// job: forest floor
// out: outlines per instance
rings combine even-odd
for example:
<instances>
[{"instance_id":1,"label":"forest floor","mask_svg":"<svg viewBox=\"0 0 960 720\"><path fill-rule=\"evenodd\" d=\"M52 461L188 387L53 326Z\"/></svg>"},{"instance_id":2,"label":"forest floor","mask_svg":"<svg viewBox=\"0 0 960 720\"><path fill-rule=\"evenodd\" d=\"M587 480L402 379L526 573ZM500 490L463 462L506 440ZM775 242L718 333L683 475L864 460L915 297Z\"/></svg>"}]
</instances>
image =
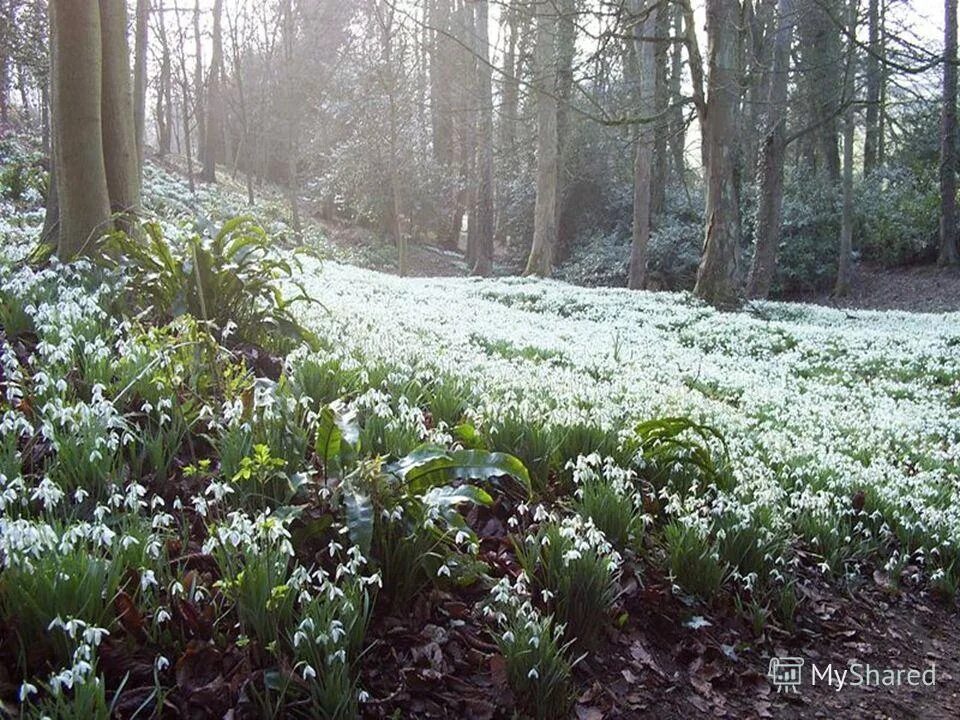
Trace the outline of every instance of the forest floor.
<instances>
[{"instance_id":1,"label":"forest floor","mask_svg":"<svg viewBox=\"0 0 960 720\"><path fill-rule=\"evenodd\" d=\"M858 263L853 269L849 296L838 300L828 293L821 293L796 299L801 301L842 308L884 310L900 310L914 312L951 312L960 311L960 270L929 265L895 268L885 268L865 263Z\"/></svg>"}]
</instances>

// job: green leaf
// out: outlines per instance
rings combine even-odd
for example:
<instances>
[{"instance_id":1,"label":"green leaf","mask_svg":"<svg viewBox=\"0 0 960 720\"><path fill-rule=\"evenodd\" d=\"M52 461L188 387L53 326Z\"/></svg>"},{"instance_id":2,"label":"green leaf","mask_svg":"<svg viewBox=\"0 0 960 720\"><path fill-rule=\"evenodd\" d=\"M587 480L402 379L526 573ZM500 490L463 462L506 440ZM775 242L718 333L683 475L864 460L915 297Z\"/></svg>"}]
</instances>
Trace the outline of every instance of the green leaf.
<instances>
[{"instance_id":1,"label":"green leaf","mask_svg":"<svg viewBox=\"0 0 960 720\"><path fill-rule=\"evenodd\" d=\"M494 453L478 450L465 450L449 451L434 445L424 445L407 455L390 468L408 487L409 492L419 494L457 479L486 481L492 478L509 477L519 484L528 497L531 492L531 483L527 469L519 459L506 453Z\"/></svg>"},{"instance_id":2,"label":"green leaf","mask_svg":"<svg viewBox=\"0 0 960 720\"><path fill-rule=\"evenodd\" d=\"M486 506L492 505L494 499L486 491L479 487L472 485L462 485L460 486L446 486L433 488L423 496L423 501L438 508L453 507L465 503L471 503Z\"/></svg>"},{"instance_id":3,"label":"green leaf","mask_svg":"<svg viewBox=\"0 0 960 720\"><path fill-rule=\"evenodd\" d=\"M453 436L462 443L466 449L482 450L486 449L483 438L473 425L469 423L461 423L453 428Z\"/></svg>"},{"instance_id":4,"label":"green leaf","mask_svg":"<svg viewBox=\"0 0 960 720\"><path fill-rule=\"evenodd\" d=\"M332 407L328 405L320 411L316 433L315 448L318 457L323 461L325 476L329 475L334 463L339 460L341 446L342 434L336 420L336 416Z\"/></svg>"},{"instance_id":5,"label":"green leaf","mask_svg":"<svg viewBox=\"0 0 960 720\"><path fill-rule=\"evenodd\" d=\"M319 416L316 434L315 449L324 465L325 476L329 476L334 469L342 471L351 456L355 456L359 449L359 441L360 429L353 411L345 411L341 402L336 402L321 409Z\"/></svg>"},{"instance_id":6,"label":"green leaf","mask_svg":"<svg viewBox=\"0 0 960 720\"><path fill-rule=\"evenodd\" d=\"M361 550L365 556L369 554L372 543L374 524L374 512L373 505L369 497L358 492L346 489L343 496L346 522L350 538Z\"/></svg>"}]
</instances>

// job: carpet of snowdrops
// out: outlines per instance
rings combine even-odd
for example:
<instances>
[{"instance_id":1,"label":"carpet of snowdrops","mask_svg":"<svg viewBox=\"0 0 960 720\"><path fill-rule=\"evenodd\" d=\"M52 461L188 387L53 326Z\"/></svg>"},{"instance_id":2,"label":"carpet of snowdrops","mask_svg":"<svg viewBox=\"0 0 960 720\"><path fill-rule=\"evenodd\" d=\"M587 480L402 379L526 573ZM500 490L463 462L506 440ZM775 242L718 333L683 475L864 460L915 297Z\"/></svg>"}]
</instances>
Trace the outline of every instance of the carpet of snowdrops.
<instances>
[{"instance_id":1,"label":"carpet of snowdrops","mask_svg":"<svg viewBox=\"0 0 960 720\"><path fill-rule=\"evenodd\" d=\"M383 362L403 377L457 377L469 390L476 422L495 427L499 419L514 412L531 421L564 426L591 424L626 435L637 421L664 416L691 416L721 431L727 442L737 488L710 508L701 507L699 497L677 498L680 512L702 520L722 504L745 509L772 506L777 522L789 524L800 514L821 518L824 531L841 532L854 495L865 492L882 532L896 533L911 548L938 549L953 562L960 544L960 316L890 312L853 312L792 304L764 303L740 313L719 313L682 295L582 288L551 281L524 279L403 279L332 262L307 273L307 289L321 302L306 318L319 333L334 340L336 351L358 363Z\"/></svg>"},{"instance_id":2,"label":"carpet of snowdrops","mask_svg":"<svg viewBox=\"0 0 960 720\"><path fill-rule=\"evenodd\" d=\"M772 565L785 583L796 546L821 559L824 574L854 574L871 557L891 570L912 563L933 583L956 584L960 541L960 316L845 311L765 302L738 313L719 313L683 295L588 289L534 279L403 279L335 261L306 260L299 279L316 303L300 306L300 318L323 342L323 352L296 349L286 360L289 373L310 360L338 369L351 405L382 419L385 429L419 442L455 443L457 417L493 439L510 423L549 429L590 428L616 446L628 442L636 423L658 417L688 417L713 428L724 438L733 485L723 488L661 489L656 512L719 540L715 519L721 515L774 539ZM165 638L179 596L203 603L202 591L184 587L168 561L170 543L182 535L175 516L185 506L209 524L203 551L221 558L228 548L245 556L294 553L286 520L230 504L231 478L212 474L194 497L166 500L121 470L127 447L145 442L138 432L172 433L173 399L184 359L173 344L159 351L155 338L107 311L123 280L115 276L91 285L84 263L35 269L14 263L36 237L43 212L23 206L0 206L0 315L7 332L29 326L38 340L28 357L0 336L3 396L0 424L0 543L5 609L16 607L24 628L62 637L63 667L44 677L23 679L21 698L80 684L97 672L97 648L116 626L107 593L65 598L71 578L117 590L113 566L137 567L146 633ZM298 565L283 582L302 610L293 626L296 669L304 678L333 677L329 667L345 661L352 639L341 618L379 580L355 549L332 541L329 551L339 565L329 570ZM243 208L233 197L206 190L191 204L182 183L153 168L147 175L146 202L173 235L197 212L226 216ZM558 459L576 483L594 469L619 482L635 473L604 462L602 448L578 447L578 456ZM211 432L227 433L243 413L243 402L235 398L199 411ZM25 481L23 444L35 436L50 444L59 460ZM562 531L616 563L621 559L589 523L567 517ZM452 415L431 406L440 389L458 402ZM275 399L266 390L256 395L257 412L270 417ZM516 602L510 585L500 581L494 600ZM174 658L156 655L155 672L164 673ZM89 557L113 558L87 575ZM518 611L537 629L531 604ZM283 222L271 219L268 229L284 234ZM547 488L552 478L535 476L535 486ZM267 607L279 613L283 592ZM137 408L125 404L136 393Z\"/></svg>"}]
</instances>

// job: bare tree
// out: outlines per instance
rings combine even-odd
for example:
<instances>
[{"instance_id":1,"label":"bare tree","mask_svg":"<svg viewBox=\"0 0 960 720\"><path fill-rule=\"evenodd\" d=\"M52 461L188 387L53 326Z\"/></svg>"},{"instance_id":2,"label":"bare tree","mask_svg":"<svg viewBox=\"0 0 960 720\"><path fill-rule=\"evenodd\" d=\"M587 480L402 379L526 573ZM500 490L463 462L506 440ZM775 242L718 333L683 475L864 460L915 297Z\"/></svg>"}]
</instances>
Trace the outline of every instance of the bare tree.
<instances>
[{"instance_id":1,"label":"bare tree","mask_svg":"<svg viewBox=\"0 0 960 720\"><path fill-rule=\"evenodd\" d=\"M773 60L770 76L766 118L758 165L758 203L754 237L754 255L746 287L746 295L750 298L766 298L769 293L775 270L782 217L786 139L785 127L790 53L795 17L792 0L778 0L776 34L774 39Z\"/></svg>"},{"instance_id":2,"label":"bare tree","mask_svg":"<svg viewBox=\"0 0 960 720\"><path fill-rule=\"evenodd\" d=\"M480 105L477 142L478 154L477 160L478 182L476 213L476 262L473 268L473 274L488 275L492 272L494 232L493 122L492 71L490 61L488 21L488 0L479 0L476 4L476 19L478 54L477 72L478 78L478 99Z\"/></svg>"},{"instance_id":3,"label":"bare tree","mask_svg":"<svg viewBox=\"0 0 960 720\"><path fill-rule=\"evenodd\" d=\"M957 245L956 206L957 139L957 0L945 0L945 40L943 64L943 95L940 140L940 237L938 261L939 265L957 265L960 261Z\"/></svg>"},{"instance_id":4,"label":"bare tree","mask_svg":"<svg viewBox=\"0 0 960 720\"><path fill-rule=\"evenodd\" d=\"M835 296L845 296L849 291L849 286L852 261L852 247L854 204L853 192L855 115L853 102L856 49L857 0L849 0L849 5L847 26L848 41L846 64L844 75L843 148L842 203L841 228L839 248L838 271L834 291Z\"/></svg>"},{"instance_id":5,"label":"bare tree","mask_svg":"<svg viewBox=\"0 0 960 720\"><path fill-rule=\"evenodd\" d=\"M706 181L705 242L694 292L699 297L717 306L728 307L737 303L739 298L739 246L740 226L735 177L737 139L736 135L739 94L738 61L738 34L739 0L706 0L709 75L707 79L707 89L702 108L702 121Z\"/></svg>"},{"instance_id":6,"label":"bare tree","mask_svg":"<svg viewBox=\"0 0 960 720\"><path fill-rule=\"evenodd\" d=\"M543 8L536 20L536 91L537 113L537 176L533 239L525 274L547 276L551 275L557 235L558 143L556 80L557 70L556 36L557 32L557 17Z\"/></svg>"},{"instance_id":7,"label":"bare tree","mask_svg":"<svg viewBox=\"0 0 960 720\"><path fill-rule=\"evenodd\" d=\"M640 289L645 286L646 278L647 249L649 243L651 220L651 200L653 192L651 185L656 129L653 122L641 122L638 129L634 162L634 195L632 237L628 287L632 289ZM634 28L636 51L639 57L638 96L641 114L655 110L658 63L655 36L660 23L661 3L655 0L653 4L644 6L641 0L632 0L631 7L635 14ZM661 124L658 117L656 123Z\"/></svg>"},{"instance_id":8,"label":"bare tree","mask_svg":"<svg viewBox=\"0 0 960 720\"><path fill-rule=\"evenodd\" d=\"M135 20L134 90L134 113L135 135L138 162L142 169L144 154L144 142L146 107L147 83L147 59L149 36L149 26L150 4L149 0L137 0Z\"/></svg>"}]
</instances>

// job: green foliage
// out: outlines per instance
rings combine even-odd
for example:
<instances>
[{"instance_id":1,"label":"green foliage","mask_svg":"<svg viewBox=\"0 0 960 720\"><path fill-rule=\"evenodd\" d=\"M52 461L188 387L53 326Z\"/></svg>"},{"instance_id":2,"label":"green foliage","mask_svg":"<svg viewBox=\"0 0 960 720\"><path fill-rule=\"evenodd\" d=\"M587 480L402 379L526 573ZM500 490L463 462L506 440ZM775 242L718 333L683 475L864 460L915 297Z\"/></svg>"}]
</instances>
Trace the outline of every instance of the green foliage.
<instances>
[{"instance_id":1,"label":"green foliage","mask_svg":"<svg viewBox=\"0 0 960 720\"><path fill-rule=\"evenodd\" d=\"M696 595L705 600L710 600L718 593L729 573L729 566L720 558L715 546L710 542L710 538L695 526L678 521L672 521L663 528L668 567L675 583L686 592Z\"/></svg>"},{"instance_id":2,"label":"green foliage","mask_svg":"<svg viewBox=\"0 0 960 720\"><path fill-rule=\"evenodd\" d=\"M294 624L297 589L291 579L288 555L277 545L267 545L259 548L257 552L246 553L241 562L233 551L219 543L213 550L222 574L221 586L226 595L234 602L241 632L251 638L258 640L262 646L275 652L279 650L278 641L286 636Z\"/></svg>"},{"instance_id":3,"label":"green foliage","mask_svg":"<svg viewBox=\"0 0 960 720\"><path fill-rule=\"evenodd\" d=\"M788 297L803 293L822 291L830 287L835 277L838 256L839 216L836 190L819 176L811 172L800 170L787 176L783 209L783 220L780 239L777 270L774 283L774 296Z\"/></svg>"},{"instance_id":4,"label":"green foliage","mask_svg":"<svg viewBox=\"0 0 960 720\"><path fill-rule=\"evenodd\" d=\"M372 609L369 595L356 578L342 584L339 592L319 592L299 610L300 622L288 640L299 672L306 681L305 695L309 698L312 717L348 720L359 716L357 703L358 689L356 664L359 658Z\"/></svg>"},{"instance_id":5,"label":"green foliage","mask_svg":"<svg viewBox=\"0 0 960 720\"><path fill-rule=\"evenodd\" d=\"M550 478L560 468L559 449L561 439L557 430L547 427L540 419L522 417L518 411L511 410L498 417L495 424L489 431L489 445L492 449L513 454L528 468L533 489L538 495L547 492Z\"/></svg>"},{"instance_id":6,"label":"green foliage","mask_svg":"<svg viewBox=\"0 0 960 720\"><path fill-rule=\"evenodd\" d=\"M602 478L594 478L584 482L579 486L574 507L577 513L585 519L589 518L615 548L622 551L628 547L638 549L644 526L642 511L637 507L633 497L614 486L610 481Z\"/></svg>"},{"instance_id":7,"label":"green foliage","mask_svg":"<svg viewBox=\"0 0 960 720\"><path fill-rule=\"evenodd\" d=\"M297 286L293 272L301 269L290 260L278 256L273 250L271 240L261 226L250 217L240 216L226 222L213 238L208 240L198 234L187 235L181 249L166 241L159 223L146 223L132 236L119 231L108 235L104 247L114 263L129 275L127 286L135 303L154 317L162 320L188 313L201 320L210 322L222 332L232 328L239 339L246 342L263 343L272 337L316 344L316 340L300 325L290 311L294 303L308 299L304 292L289 299L282 295L279 282Z\"/></svg>"},{"instance_id":8,"label":"green foliage","mask_svg":"<svg viewBox=\"0 0 960 720\"><path fill-rule=\"evenodd\" d=\"M298 488L292 485L290 478L284 470L286 463L282 458L272 456L270 446L263 444L257 444L253 446L251 454L241 458L239 467L229 480L237 487L241 505L247 507L277 507L290 501Z\"/></svg>"},{"instance_id":9,"label":"green foliage","mask_svg":"<svg viewBox=\"0 0 960 720\"><path fill-rule=\"evenodd\" d=\"M574 698L571 676L571 663L566 657L567 645L562 643L563 629L555 624L553 617L541 617L529 607L524 610L507 609L500 627L500 633L496 635L496 642L505 662L507 681L516 698L517 706L531 717L540 720L552 720L569 716Z\"/></svg>"},{"instance_id":10,"label":"green foliage","mask_svg":"<svg viewBox=\"0 0 960 720\"><path fill-rule=\"evenodd\" d=\"M377 561L382 575L384 590L396 605L405 602L440 575L453 575L454 570L465 570L471 575L473 565L457 559L459 546L469 542L472 554L476 548L476 537L459 511L460 506L470 504L491 505L492 497L482 488L462 481L488 481L491 487L529 497L530 483L526 467L514 456L475 450L447 450L438 446L424 445L386 468L376 459L343 463L345 447L355 454L355 446L346 439L358 436L352 420L337 424L331 411L324 426L338 439L335 444L326 439L317 442L327 451L336 444L342 470L350 468L339 490L349 537L365 554L369 552ZM464 576L459 581L469 582L471 578Z\"/></svg>"},{"instance_id":11,"label":"green foliage","mask_svg":"<svg viewBox=\"0 0 960 720\"><path fill-rule=\"evenodd\" d=\"M107 702L105 681L101 677L89 676L82 682L76 682L68 692L62 689L46 694L39 702L26 704L21 707L21 719L26 720L47 720L51 718L58 720L109 720L113 717L113 704Z\"/></svg>"},{"instance_id":12,"label":"green foliage","mask_svg":"<svg viewBox=\"0 0 960 720\"><path fill-rule=\"evenodd\" d=\"M0 173L0 195L5 199L18 203L30 199L31 194L34 199L46 197L48 183L47 174L41 164L39 155L33 155L4 165Z\"/></svg>"},{"instance_id":13,"label":"green foliage","mask_svg":"<svg viewBox=\"0 0 960 720\"><path fill-rule=\"evenodd\" d=\"M936 255L939 239L939 190L935 166L922 168L919 173L903 168L881 168L872 173L858 185L856 202L858 229L855 243L864 259L890 266L932 261Z\"/></svg>"},{"instance_id":14,"label":"green foliage","mask_svg":"<svg viewBox=\"0 0 960 720\"><path fill-rule=\"evenodd\" d=\"M49 647L60 664L69 664L72 660L75 642L63 633L48 631L51 624L57 617L66 620L80 617L90 626L108 628L113 618L112 604L127 566L122 554L118 553L112 558L86 548L76 548L62 555L46 554L34 561L31 567L7 567L0 576L0 616L14 619L20 657L28 666L44 654L44 648Z\"/></svg>"},{"instance_id":15,"label":"green foliage","mask_svg":"<svg viewBox=\"0 0 960 720\"><path fill-rule=\"evenodd\" d=\"M589 521L583 522L576 518L570 518L561 522L550 521L541 526L538 531L523 542L515 542L515 548L519 563L535 589L542 593L548 608L565 626L565 634L578 648L590 649L596 646L602 635L617 595L617 583L619 558L599 531Z\"/></svg>"},{"instance_id":16,"label":"green foliage","mask_svg":"<svg viewBox=\"0 0 960 720\"><path fill-rule=\"evenodd\" d=\"M657 419L643 422L636 426L627 445L636 452L641 475L657 489L685 498L692 492L703 492L708 489L732 490L732 479L728 466L726 443L722 435L713 428L684 417Z\"/></svg>"}]
</instances>

